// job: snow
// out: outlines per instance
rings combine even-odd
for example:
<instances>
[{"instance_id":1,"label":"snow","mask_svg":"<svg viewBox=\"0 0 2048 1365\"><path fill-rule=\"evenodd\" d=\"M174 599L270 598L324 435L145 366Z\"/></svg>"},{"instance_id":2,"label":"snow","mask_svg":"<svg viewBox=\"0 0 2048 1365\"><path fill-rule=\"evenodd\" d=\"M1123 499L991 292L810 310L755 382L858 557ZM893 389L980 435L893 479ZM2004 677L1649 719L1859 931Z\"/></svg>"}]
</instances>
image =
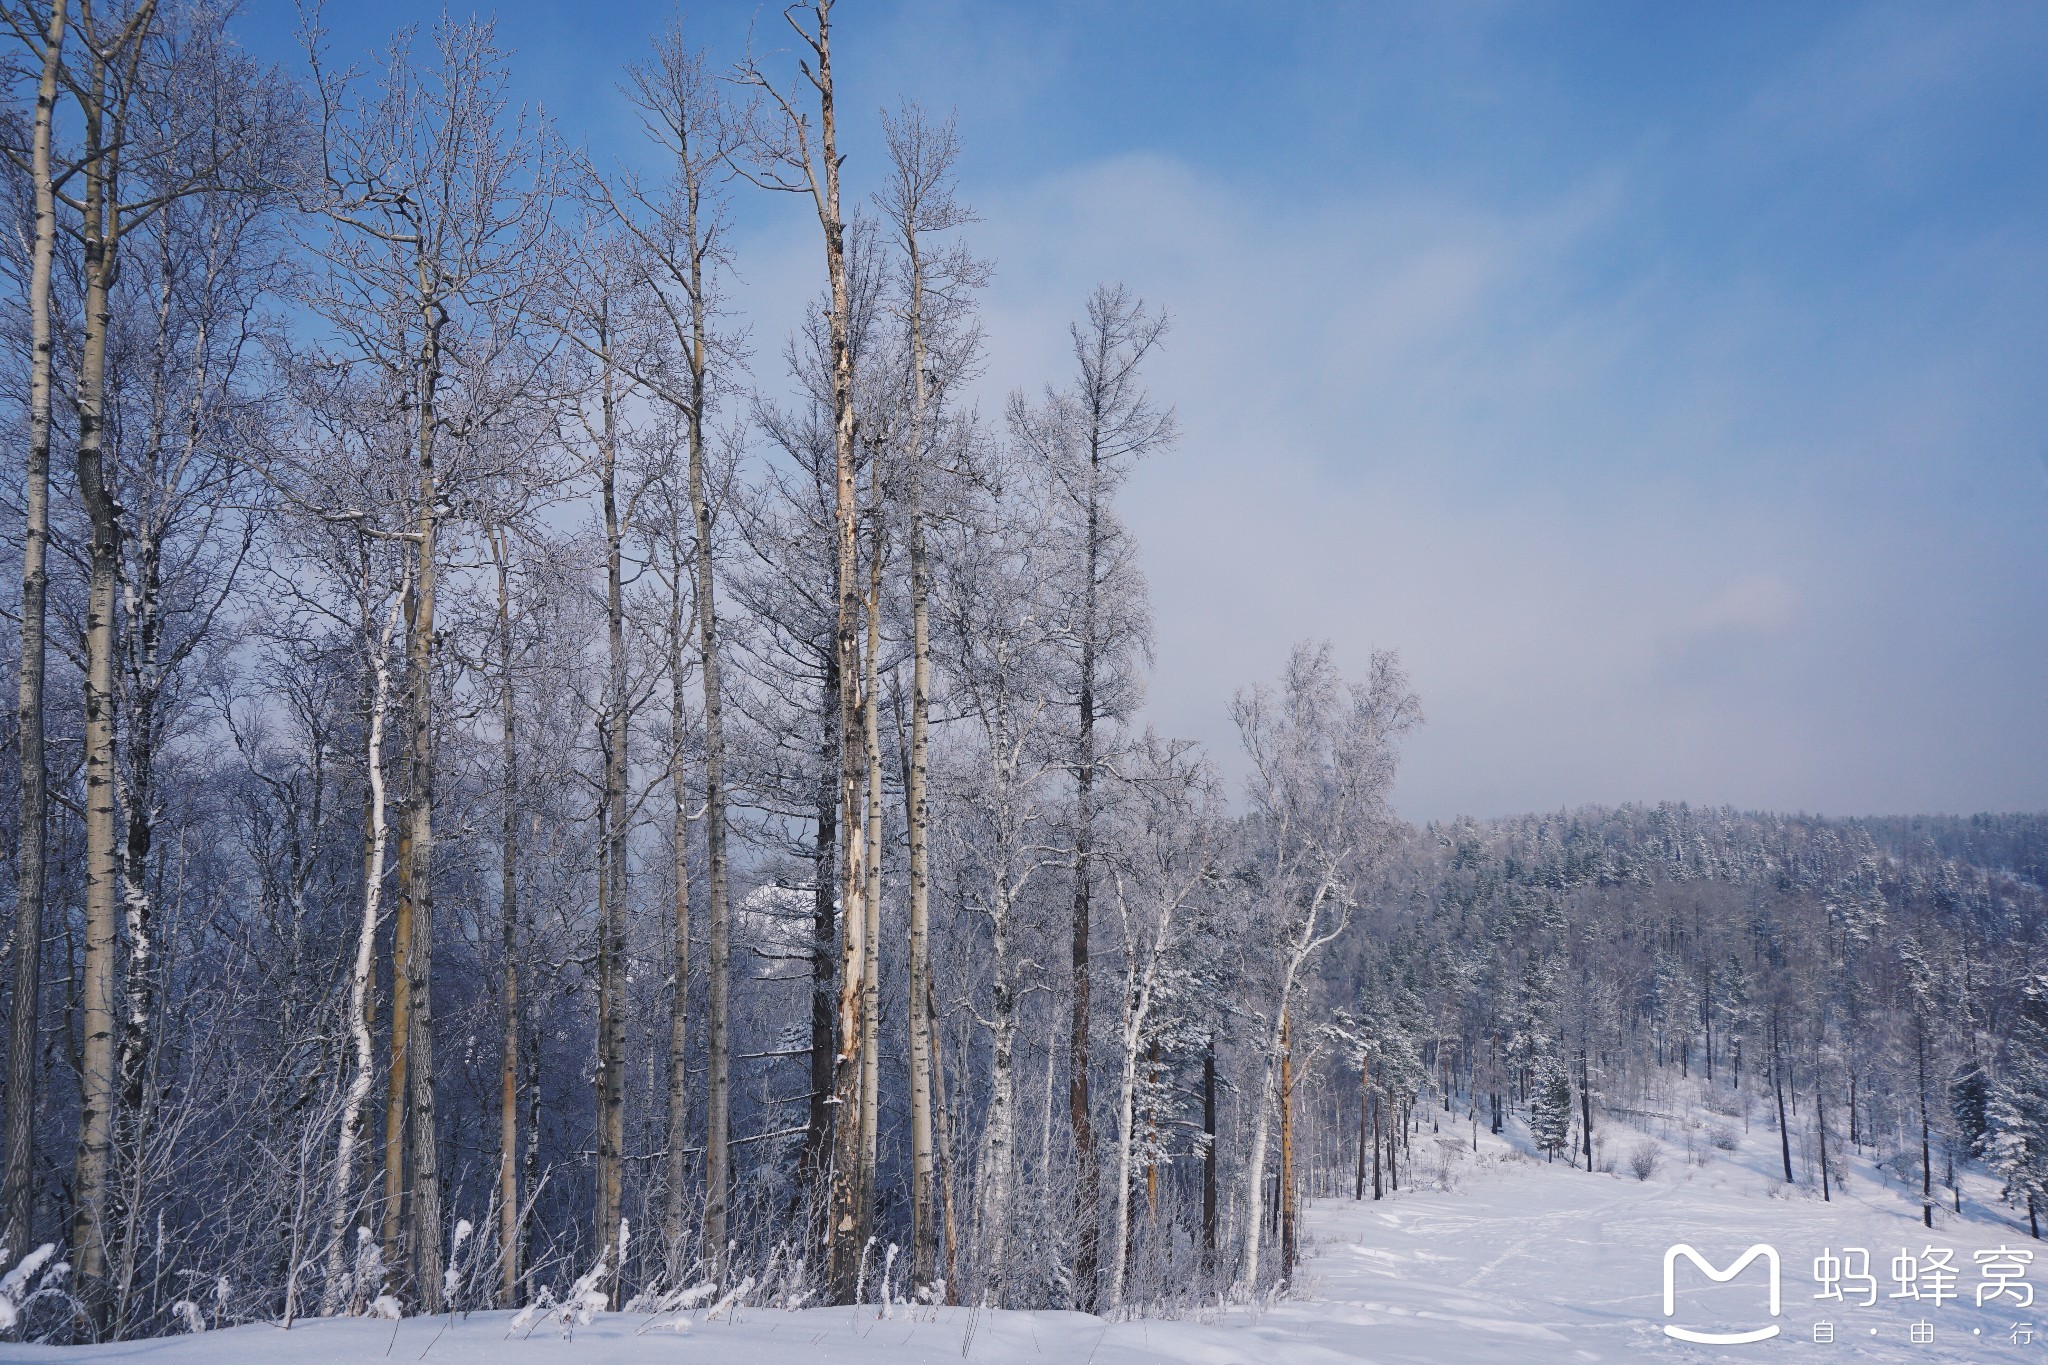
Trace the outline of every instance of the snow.
<instances>
[{"instance_id":1,"label":"snow","mask_svg":"<svg viewBox=\"0 0 2048 1365\"><path fill-rule=\"evenodd\" d=\"M2010 1339L2016 1322L2048 1328L2048 1305L1974 1304L1979 1249L2039 1250L1981 1172L1964 1178L1964 1214L1941 1207L1932 1233L1920 1226L1917 1188L1903 1189L1861 1156L1848 1160L1848 1187L1827 1203L1808 1187L1786 1192L1775 1132L1760 1121L1708 1114L1637 1128L1602 1125L1600 1175L1530 1156L1523 1131L1500 1140L1460 1123L1413 1140L1423 1185L1380 1202L1322 1198L1307 1208L1308 1249L1293 1297L1265 1310L1215 1308L1194 1319L1109 1321L1078 1313L977 1311L904 1305L782 1311L760 1308L661 1315L603 1313L564 1340L558 1314L516 1334L508 1311L441 1319L301 1321L287 1333L266 1324L84 1350L0 1345L0 1358L176 1365L309 1365L386 1359L460 1365L601 1361L633 1365L755 1365L1087 1362L1091 1365L1335 1365L1342 1362L1740 1360L1789 1355L1817 1361L2025 1360L2048 1348L2038 1333L2029 1348ZM1761 1264L1720 1285L1681 1265L1676 1318L1662 1315L1663 1254L1673 1242L1687 1242L1720 1267L1757 1241L1773 1245L1781 1256L1782 1314L1767 1317ZM1957 1298L1937 1306L1892 1297L1891 1263L1902 1247L1916 1255L1929 1245L1955 1249ZM1867 1247L1878 1284L1876 1305L1816 1302L1813 1261L1825 1248ZM1776 1323L1782 1335L1760 1346L1700 1347L1664 1337L1667 1320L1711 1331ZM1645 1140L1658 1142L1659 1170L1640 1182L1630 1171L1630 1152ZM1812 1329L1822 1319L1835 1325L1834 1343L1816 1344ZM1931 1344L1908 1341L1914 1321L1932 1324ZM2027 1282L2048 1280L2048 1264L2034 1265Z\"/></svg>"}]
</instances>

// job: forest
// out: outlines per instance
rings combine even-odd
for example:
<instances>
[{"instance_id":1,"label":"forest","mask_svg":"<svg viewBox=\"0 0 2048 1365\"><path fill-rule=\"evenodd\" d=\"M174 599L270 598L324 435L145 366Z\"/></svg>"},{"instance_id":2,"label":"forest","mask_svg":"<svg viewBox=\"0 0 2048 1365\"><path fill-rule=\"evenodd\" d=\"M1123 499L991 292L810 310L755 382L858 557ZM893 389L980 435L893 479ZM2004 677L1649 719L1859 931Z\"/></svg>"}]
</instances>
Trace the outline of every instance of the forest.
<instances>
[{"instance_id":1,"label":"forest","mask_svg":"<svg viewBox=\"0 0 2048 1365\"><path fill-rule=\"evenodd\" d=\"M1934 1215L1962 1167L1994 1170L2016 1215L2048 1201L2048 815L1834 819L1658 804L1412 826L1392 804L1402 747L1424 710L1397 654L1307 642L1239 680L1226 755L1145 724L1152 635L1146 575L1119 502L1137 469L1170 480L1178 420L1146 364L1172 338L1168 305L1112 281L1073 301L1064 373L991 376L956 124L908 99L880 114L883 161L849 159L843 131L898 93L835 85L833 0L767 15L760 51L700 51L676 18L616 72L643 145L615 165L510 96L512 61L485 20L442 19L355 63L305 9L296 66L267 66L235 43L232 15L199 0L7 0L5 319L5 673L19 680L0 772L7 879L0 1334L83 1343L320 1316L902 1302L1170 1317L1287 1293L1307 1198L1395 1198L1442 1135L1521 1126L1550 1161L1613 1171L1605 1123L1670 1107L1675 1079L1758 1099L1775 1125L1785 1184L1828 1200L1844 1153L1875 1158ZM734 212L756 199L814 233L805 321L786 338L751 333Z\"/></svg>"}]
</instances>

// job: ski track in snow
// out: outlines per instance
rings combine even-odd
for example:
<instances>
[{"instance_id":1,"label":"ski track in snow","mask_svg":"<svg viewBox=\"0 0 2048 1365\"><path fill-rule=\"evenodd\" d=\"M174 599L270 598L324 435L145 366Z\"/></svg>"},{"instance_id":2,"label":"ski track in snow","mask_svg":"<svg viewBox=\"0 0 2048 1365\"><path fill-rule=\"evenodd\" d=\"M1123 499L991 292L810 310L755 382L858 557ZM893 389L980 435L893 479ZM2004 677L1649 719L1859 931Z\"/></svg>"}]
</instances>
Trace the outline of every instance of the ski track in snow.
<instances>
[{"instance_id":1,"label":"ski track in snow","mask_svg":"<svg viewBox=\"0 0 2048 1365\"><path fill-rule=\"evenodd\" d=\"M1321 1199L1307 1208L1308 1249L1294 1297L1260 1314L1241 1308L1207 1314L1209 1321L1140 1319L1112 1323L1079 1313L894 1309L741 1310L737 1321L696 1322L685 1331L643 1328L643 1315L607 1314L566 1341L549 1325L508 1341L509 1312L440 1319L303 1321L287 1333L267 1324L85 1349L0 1345L2 1360L128 1362L138 1365L322 1365L381 1360L467 1365L562 1361L692 1365L915 1365L962 1361L987 1365L1353 1365L1357 1362L1529 1362L1805 1360L1878 1361L2048 1360L2048 1306L1974 1305L1975 1250L2002 1246L2039 1250L1980 1173L1964 1179L1964 1215L1941 1210L1932 1234L1920 1226L1917 1193L1886 1183L1867 1160L1850 1159L1848 1187L1827 1204L1806 1189L1785 1198L1775 1133L1760 1126L1703 1166L1687 1165L1681 1147L1666 1144L1663 1169L1647 1181L1529 1159L1525 1140L1481 1136L1475 1158L1465 1129L1449 1189L1405 1190L1383 1202ZM1757 1345L1706 1348L1662 1335L1663 1250L1683 1240L1722 1266L1754 1242L1771 1242L1782 1257L1780 1337ZM1685 1271L1677 1321L1711 1330L1766 1324L1762 1267L1755 1265L1725 1287ZM1892 1298L1891 1257L1931 1245L1956 1249L1958 1299L1934 1308ZM1866 1246L1879 1284L1876 1306L1816 1303L1813 1260L1825 1247ZM1619 1163L1642 1134L1614 1123L1603 1130L1606 1157ZM1915 1319L1934 1324L1932 1344L1908 1342ZM1834 1322L1835 1342L1815 1343L1812 1329L1822 1319ZM2038 1329L2031 1345L2011 1342L2015 1322ZM1418 1158L1438 1140L1427 1132L1413 1142ZM2035 1264L2028 1281L2048 1283L2048 1264Z\"/></svg>"}]
</instances>

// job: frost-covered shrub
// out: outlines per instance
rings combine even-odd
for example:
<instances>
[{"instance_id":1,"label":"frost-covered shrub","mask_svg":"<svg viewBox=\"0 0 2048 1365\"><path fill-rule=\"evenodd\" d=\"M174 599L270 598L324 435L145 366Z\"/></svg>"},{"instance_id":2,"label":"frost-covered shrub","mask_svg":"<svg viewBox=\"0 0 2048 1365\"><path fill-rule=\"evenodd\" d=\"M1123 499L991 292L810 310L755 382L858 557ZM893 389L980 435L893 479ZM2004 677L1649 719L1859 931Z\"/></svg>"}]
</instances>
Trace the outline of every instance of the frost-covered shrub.
<instances>
[{"instance_id":1,"label":"frost-covered shrub","mask_svg":"<svg viewBox=\"0 0 2048 1365\"><path fill-rule=\"evenodd\" d=\"M1737 1150L1739 1143L1738 1135L1731 1129L1725 1128L1716 1128L1711 1135L1712 1145L1717 1149L1730 1152Z\"/></svg>"},{"instance_id":2,"label":"frost-covered shrub","mask_svg":"<svg viewBox=\"0 0 2048 1365\"><path fill-rule=\"evenodd\" d=\"M0 1280L0 1335L18 1334L23 1339L30 1337L26 1319L32 1306L46 1298L57 1301L69 1310L76 1311L78 1304L63 1287L70 1268L70 1263L55 1259L55 1243L46 1243L27 1255ZM6 1264L9 1252L0 1246L0 1264Z\"/></svg>"},{"instance_id":3,"label":"frost-covered shrub","mask_svg":"<svg viewBox=\"0 0 2048 1365\"><path fill-rule=\"evenodd\" d=\"M1629 1155L1629 1170L1640 1181L1647 1181L1655 1174L1661 1163L1661 1148L1654 1140L1645 1139L1632 1146Z\"/></svg>"}]
</instances>

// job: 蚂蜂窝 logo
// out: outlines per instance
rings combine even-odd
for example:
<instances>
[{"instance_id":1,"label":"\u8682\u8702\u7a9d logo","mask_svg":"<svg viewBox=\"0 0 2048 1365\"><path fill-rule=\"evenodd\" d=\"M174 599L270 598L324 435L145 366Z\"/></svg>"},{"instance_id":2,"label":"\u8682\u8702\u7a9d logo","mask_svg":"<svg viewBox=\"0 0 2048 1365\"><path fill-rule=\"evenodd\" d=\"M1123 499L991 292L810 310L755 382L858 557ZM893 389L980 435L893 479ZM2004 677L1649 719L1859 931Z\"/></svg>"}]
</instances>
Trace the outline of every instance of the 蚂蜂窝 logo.
<instances>
[{"instance_id":1,"label":"\u8682\u8702\u7a9d logo","mask_svg":"<svg viewBox=\"0 0 2048 1365\"><path fill-rule=\"evenodd\" d=\"M1774 1246L1759 1243L1751 1246L1724 1269L1717 1269L1689 1244L1679 1243L1667 1248L1663 1260L1663 1307L1666 1318L1676 1314L1675 1266L1681 1255L1689 1260L1712 1281L1719 1283L1730 1281L1757 1259L1765 1260L1769 1274L1769 1315L1774 1318L1780 1315L1781 1297L1779 1258ZM1729 1332L1701 1332L1667 1323L1663 1328L1664 1334L1674 1339L1701 1344L1728 1345L1758 1342L1777 1336L1781 1328L1775 1324L1745 1331Z\"/></svg>"}]
</instances>

